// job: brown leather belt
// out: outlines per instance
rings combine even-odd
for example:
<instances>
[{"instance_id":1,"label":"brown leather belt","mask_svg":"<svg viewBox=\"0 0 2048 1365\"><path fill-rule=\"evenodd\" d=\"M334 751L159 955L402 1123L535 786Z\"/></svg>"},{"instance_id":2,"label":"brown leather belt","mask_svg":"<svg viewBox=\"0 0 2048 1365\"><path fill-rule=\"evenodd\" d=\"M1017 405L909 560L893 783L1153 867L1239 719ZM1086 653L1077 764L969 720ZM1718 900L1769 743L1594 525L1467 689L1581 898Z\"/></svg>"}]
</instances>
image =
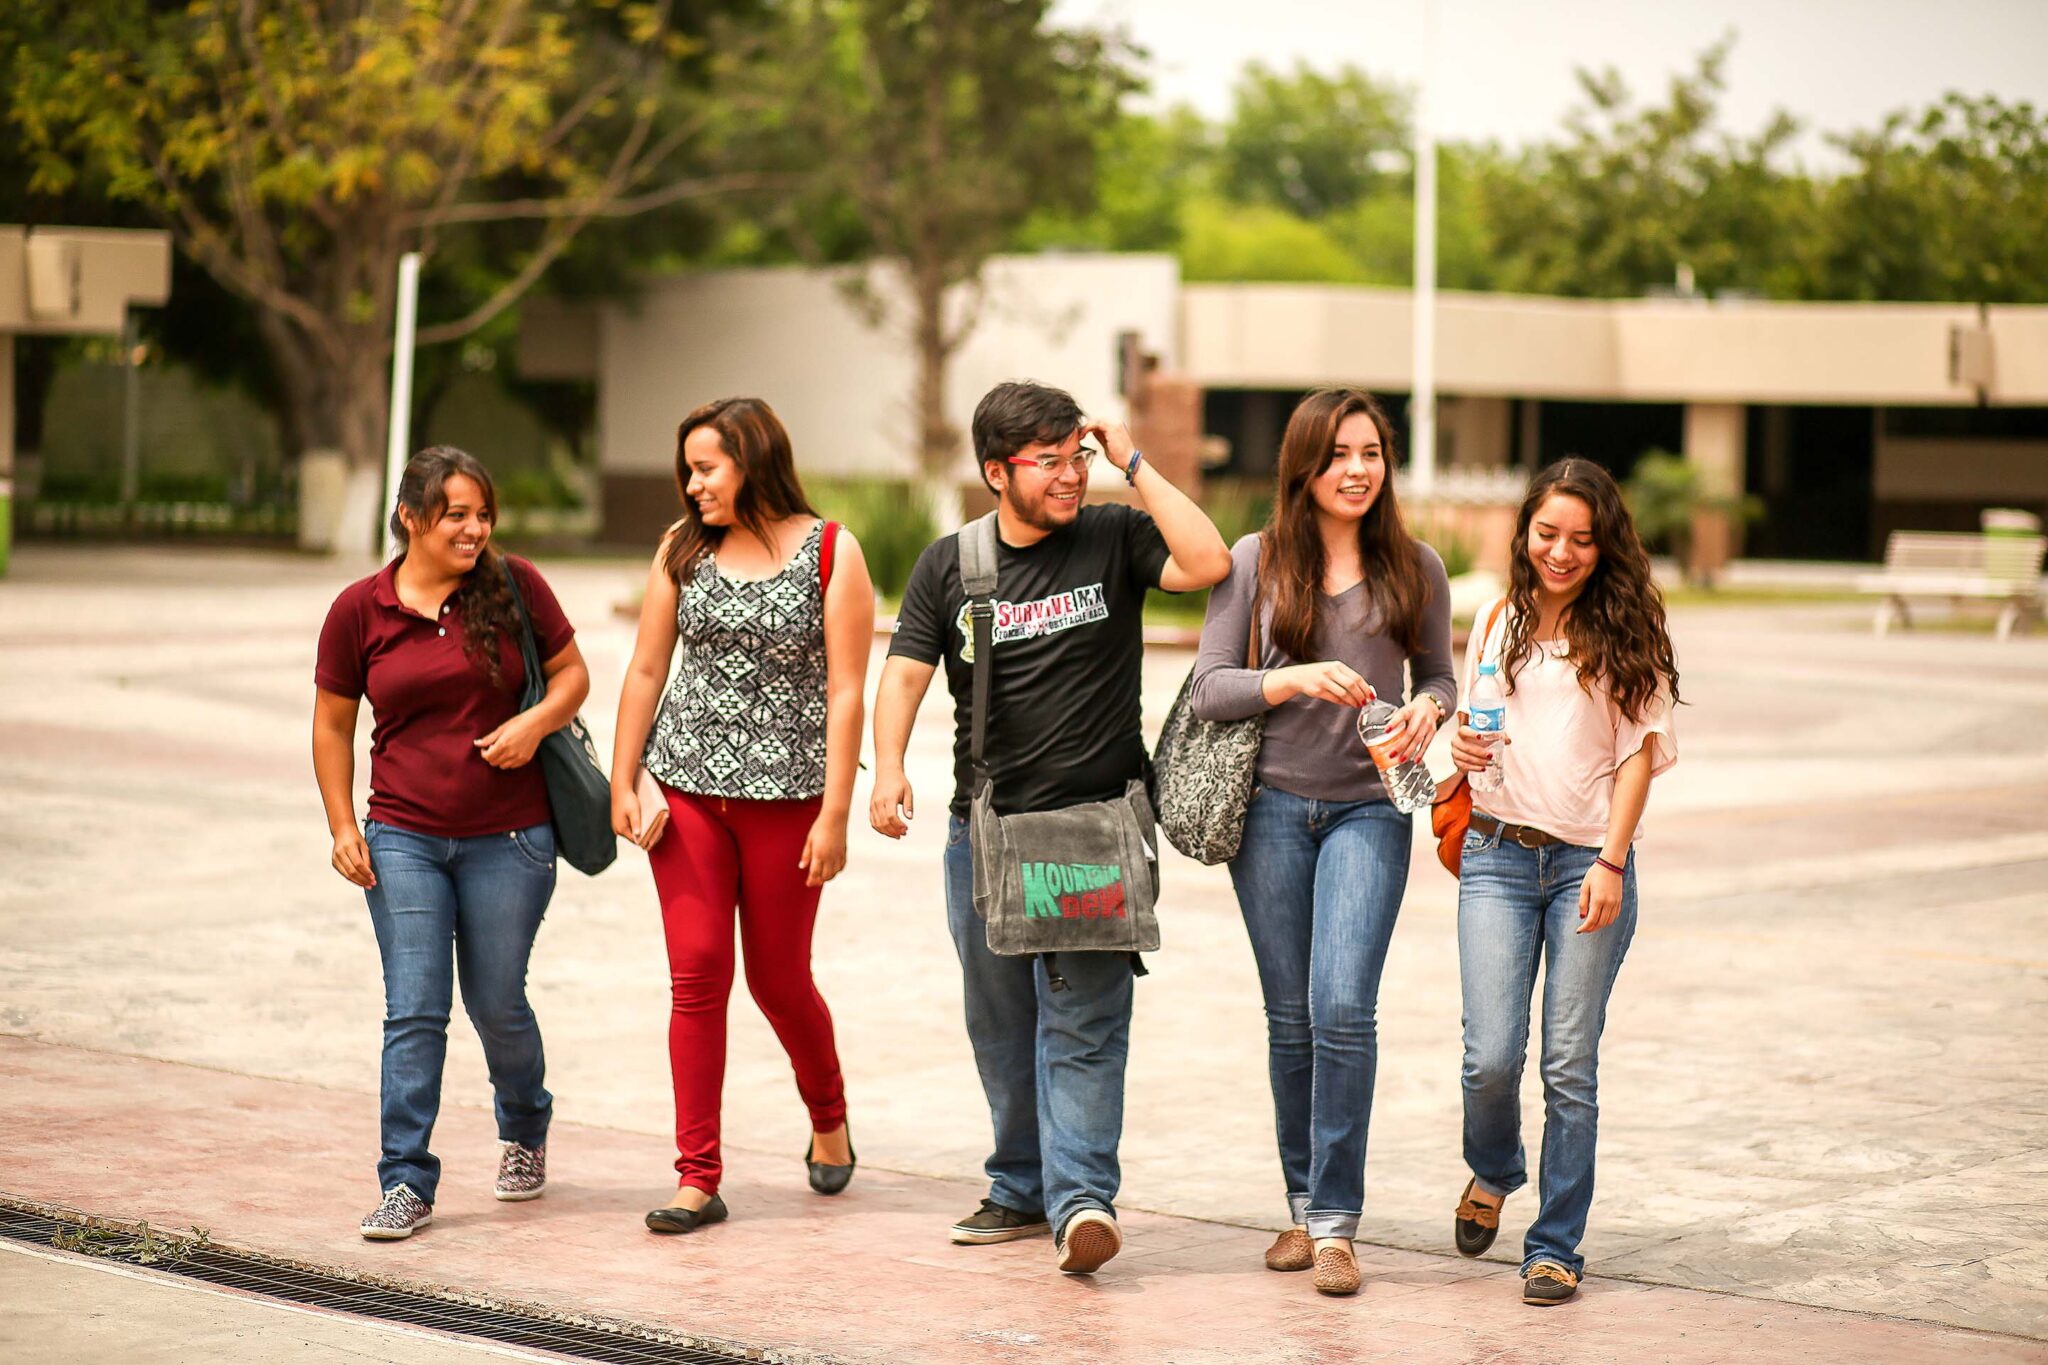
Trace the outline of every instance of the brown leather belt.
<instances>
[{"instance_id":1,"label":"brown leather belt","mask_svg":"<svg viewBox=\"0 0 2048 1365\"><path fill-rule=\"evenodd\" d=\"M1511 842L1527 850L1552 845L1563 845L1568 842L1532 826L1513 824L1498 820L1475 809L1470 817L1470 827L1490 836L1497 832L1503 842Z\"/></svg>"}]
</instances>

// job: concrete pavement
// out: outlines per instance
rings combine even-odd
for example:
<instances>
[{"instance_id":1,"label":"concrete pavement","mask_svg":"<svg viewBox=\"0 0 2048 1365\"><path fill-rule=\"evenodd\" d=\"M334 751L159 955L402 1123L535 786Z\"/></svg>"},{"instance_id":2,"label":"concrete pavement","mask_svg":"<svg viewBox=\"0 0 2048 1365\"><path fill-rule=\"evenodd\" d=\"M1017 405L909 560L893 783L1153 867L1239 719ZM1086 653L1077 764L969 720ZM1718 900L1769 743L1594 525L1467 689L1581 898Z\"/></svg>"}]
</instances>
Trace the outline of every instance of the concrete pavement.
<instances>
[{"instance_id":1,"label":"concrete pavement","mask_svg":"<svg viewBox=\"0 0 2048 1365\"><path fill-rule=\"evenodd\" d=\"M400 1326L305 1310L249 1295L188 1284L164 1275L93 1262L81 1257L0 1244L0 1356L47 1365L98 1365L117 1358L125 1365L184 1365L195 1360L290 1361L297 1365L492 1365L504 1361L550 1361L559 1359Z\"/></svg>"},{"instance_id":2,"label":"concrete pavement","mask_svg":"<svg viewBox=\"0 0 2048 1365\"><path fill-rule=\"evenodd\" d=\"M1643 863L1644 917L1611 1011L1604 1060L1601 1187L1585 1252L1598 1287L1628 1280L2048 1338L2048 1084L2038 1078L2048 1001L2048 642L1945 635L1869 637L1862 609L1692 610L1677 621L1686 692L1679 765L1653 792ZM346 1098L361 1135L322 1159L320 1218L342 1237L371 1198L379 983L361 898L332 874L306 755L313 637L327 602L354 570L276 555L28 547L0 595L0 1031L57 1049L33 1073L50 1085L88 1049L321 1088ZM947 1255L942 1223L971 1207L987 1128L959 1020L959 985L940 919L936 862L946 788L946 710L936 697L922 718L911 762L924 817L901 846L855 831L850 869L826 896L818 974L840 1028L864 1181L938 1180L906 1264ZM1176 859L1166 870L1165 944L1139 994L1124 1154L1126 1210L1265 1229L1282 1222L1257 992L1227 877ZM667 1184L666 982L650 884L630 849L598 880L566 871L535 960L533 987L564 1121L646 1140L603 1170L622 1220ZM1364 1238L1386 1247L1440 1254L1458 1188L1455 883L1419 855L1386 975ZM805 1125L783 1059L757 1013L735 1005L726 1127L734 1158L770 1163L728 1186L736 1234L802 1151ZM631 565L546 563L594 668L592 720L604 735L631 629L608 611L638 575ZM448 1127L473 1123L489 1099L474 1041L458 1021L449 1053ZM120 1216L114 1152L65 1173L61 1140L43 1171L94 1212ZM1156 651L1147 663L1148 717L1157 724L1188 658ZM1507 1296L1506 1268L1448 1261L1439 1273ZM1534 1201L1510 1200L1498 1253L1511 1259ZM1344 1309L1292 1294L1288 1322ZM30 1196L11 1157L0 1155L0 1190ZM1198 1284L1148 1275L1148 1303ZM1527 1113L1533 1137L1541 1106L1531 1068ZM1530 1317L1511 1303L1505 1343Z\"/></svg>"}]
</instances>

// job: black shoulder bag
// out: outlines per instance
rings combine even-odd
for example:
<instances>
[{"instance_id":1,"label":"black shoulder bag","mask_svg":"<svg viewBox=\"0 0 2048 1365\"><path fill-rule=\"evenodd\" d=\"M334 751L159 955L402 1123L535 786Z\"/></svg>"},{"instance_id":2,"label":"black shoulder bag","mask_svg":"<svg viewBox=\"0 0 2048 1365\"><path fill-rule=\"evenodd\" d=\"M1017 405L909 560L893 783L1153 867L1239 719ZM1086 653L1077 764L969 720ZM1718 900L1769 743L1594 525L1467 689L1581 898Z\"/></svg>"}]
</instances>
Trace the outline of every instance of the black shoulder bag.
<instances>
[{"instance_id":1,"label":"black shoulder bag","mask_svg":"<svg viewBox=\"0 0 2048 1365\"><path fill-rule=\"evenodd\" d=\"M535 759L541 766L548 795L558 854L577 870L593 877L615 861L617 837L611 826L611 802L609 782L588 728L579 714L566 725L542 738ZM544 699L548 688L531 619L510 564L500 559L520 620L520 647L526 674L520 709L530 709Z\"/></svg>"}]
</instances>

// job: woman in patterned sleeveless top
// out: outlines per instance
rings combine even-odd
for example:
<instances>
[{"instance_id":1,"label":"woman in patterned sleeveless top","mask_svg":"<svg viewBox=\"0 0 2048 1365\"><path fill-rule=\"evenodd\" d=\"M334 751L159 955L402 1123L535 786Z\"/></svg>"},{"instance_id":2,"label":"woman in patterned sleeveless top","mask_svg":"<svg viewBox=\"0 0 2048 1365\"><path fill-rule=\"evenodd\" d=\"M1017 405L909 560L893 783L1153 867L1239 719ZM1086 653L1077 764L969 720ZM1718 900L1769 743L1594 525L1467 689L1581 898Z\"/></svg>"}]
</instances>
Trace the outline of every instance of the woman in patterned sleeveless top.
<instances>
[{"instance_id":1,"label":"woman in patterned sleeveless top","mask_svg":"<svg viewBox=\"0 0 2048 1365\"><path fill-rule=\"evenodd\" d=\"M854 1161L830 1014L812 979L811 944L821 888L843 868L874 620L873 588L857 543L813 511L796 476L788 433L767 403L735 397L699 407L679 427L675 469L684 511L655 554L618 713L612 774L614 828L647 850L661 907L673 988L669 1037L676 1110L679 1185L672 1202L645 1215L650 1230L677 1234L722 1220L719 1114L736 920L749 988L791 1060L814 1135L805 1157L813 1190L836 1195L851 1179ZM680 641L673 680L662 689Z\"/></svg>"}]
</instances>

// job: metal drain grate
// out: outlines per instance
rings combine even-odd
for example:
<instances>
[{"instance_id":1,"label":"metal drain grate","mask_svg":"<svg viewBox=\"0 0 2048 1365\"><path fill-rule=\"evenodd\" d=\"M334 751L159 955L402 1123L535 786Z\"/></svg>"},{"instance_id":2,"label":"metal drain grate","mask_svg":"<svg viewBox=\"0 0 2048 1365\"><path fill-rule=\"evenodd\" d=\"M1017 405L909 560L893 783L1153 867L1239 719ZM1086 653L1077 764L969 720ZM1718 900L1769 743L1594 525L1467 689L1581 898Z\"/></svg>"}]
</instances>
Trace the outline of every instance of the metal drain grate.
<instances>
[{"instance_id":1,"label":"metal drain grate","mask_svg":"<svg viewBox=\"0 0 2048 1365\"><path fill-rule=\"evenodd\" d=\"M576 1359L630 1365L759 1365L759 1357L552 1319L538 1314L485 1307L413 1291L391 1288L273 1262L257 1256L172 1237L160 1241L154 1262L142 1261L141 1231L101 1220L63 1220L0 1204L0 1238L50 1247L85 1232L105 1239L96 1254L111 1260L302 1305L435 1330L512 1347L551 1352Z\"/></svg>"}]
</instances>

